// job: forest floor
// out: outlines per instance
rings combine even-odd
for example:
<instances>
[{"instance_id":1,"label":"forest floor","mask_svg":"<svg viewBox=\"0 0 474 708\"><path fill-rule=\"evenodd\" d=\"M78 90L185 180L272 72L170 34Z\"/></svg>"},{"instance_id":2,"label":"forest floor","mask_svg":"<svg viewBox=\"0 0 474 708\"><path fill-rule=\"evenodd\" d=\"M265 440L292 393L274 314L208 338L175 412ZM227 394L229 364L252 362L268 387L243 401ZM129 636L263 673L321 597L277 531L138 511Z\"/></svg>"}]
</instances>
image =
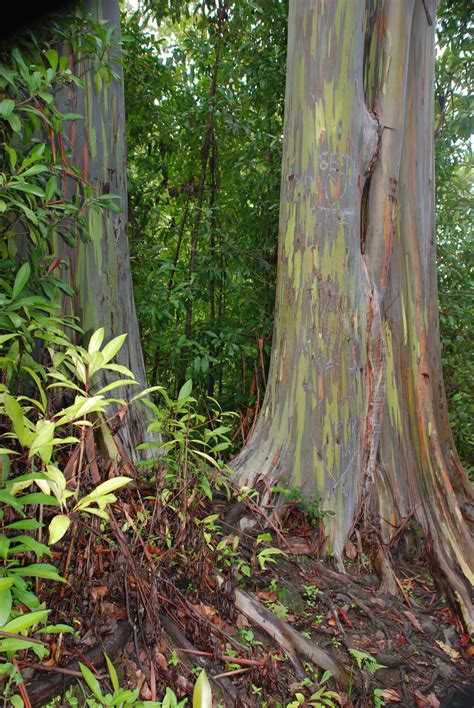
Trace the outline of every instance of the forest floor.
<instances>
[{"instance_id":1,"label":"forest floor","mask_svg":"<svg viewBox=\"0 0 474 708\"><path fill-rule=\"evenodd\" d=\"M295 502L286 506L276 520L267 506L266 512L246 510L246 521L253 512L253 526L242 531L238 522L231 522L230 503L222 499L210 503L202 494L198 501L180 495L187 512L170 503L164 509L155 505L156 489L139 489L114 505L109 530L83 525L56 556L60 567L69 553L68 584L45 597L56 622L73 622L77 635L50 635L51 659L41 664L26 660L20 664L31 706L87 705L83 688L65 689L80 676L78 660L90 667L105 690L109 682L102 652L112 657L124 687L139 687L142 700L158 700L169 686L180 700L190 698L198 672L203 666L211 682L215 705L278 708L302 706L376 706L457 707L474 705L472 662L474 649L460 622L437 588L428 567L424 539L411 527L391 553L400 593L395 597L380 594L368 551L356 537L345 548L344 568L337 569L334 559L319 560L324 542L323 524L310 520ZM326 672L328 662L344 668L338 681ZM222 529L214 542L216 523ZM214 549L219 542L226 555Z\"/></svg>"}]
</instances>

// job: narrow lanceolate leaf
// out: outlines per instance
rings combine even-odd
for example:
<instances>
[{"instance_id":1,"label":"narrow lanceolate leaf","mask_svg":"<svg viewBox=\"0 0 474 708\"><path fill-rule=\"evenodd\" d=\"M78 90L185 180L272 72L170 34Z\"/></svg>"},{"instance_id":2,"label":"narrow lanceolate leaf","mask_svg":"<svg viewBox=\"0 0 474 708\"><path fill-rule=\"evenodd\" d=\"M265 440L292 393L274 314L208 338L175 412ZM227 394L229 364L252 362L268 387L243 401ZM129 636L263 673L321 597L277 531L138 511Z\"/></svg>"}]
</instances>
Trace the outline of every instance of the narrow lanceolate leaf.
<instances>
[{"instance_id":1,"label":"narrow lanceolate leaf","mask_svg":"<svg viewBox=\"0 0 474 708\"><path fill-rule=\"evenodd\" d=\"M51 545L57 542L64 536L67 531L69 527L71 522L68 516L60 514L54 517L51 522L49 528L49 544Z\"/></svg>"},{"instance_id":2,"label":"narrow lanceolate leaf","mask_svg":"<svg viewBox=\"0 0 474 708\"><path fill-rule=\"evenodd\" d=\"M10 588L4 588L0 590L0 626L2 626L7 622L10 615L12 604L12 596Z\"/></svg>"},{"instance_id":3,"label":"narrow lanceolate leaf","mask_svg":"<svg viewBox=\"0 0 474 708\"><path fill-rule=\"evenodd\" d=\"M43 198L45 194L44 190L36 185L30 183L24 182L18 182L10 185L10 189L12 189L26 193Z\"/></svg>"},{"instance_id":4,"label":"narrow lanceolate leaf","mask_svg":"<svg viewBox=\"0 0 474 708\"><path fill-rule=\"evenodd\" d=\"M131 402L135 401L156 391L162 391L165 389L161 386L153 386L143 390L132 398L130 399L130 403Z\"/></svg>"},{"instance_id":5,"label":"narrow lanceolate leaf","mask_svg":"<svg viewBox=\"0 0 474 708\"><path fill-rule=\"evenodd\" d=\"M122 379L120 380L114 381L97 391L97 395L101 395L109 391L122 386L133 385L138 385L137 381L133 379ZM131 399L134 400L136 399Z\"/></svg>"},{"instance_id":6,"label":"narrow lanceolate leaf","mask_svg":"<svg viewBox=\"0 0 474 708\"><path fill-rule=\"evenodd\" d=\"M21 293L29 279L31 271L29 263L24 263L18 271L16 275L13 287L12 295L12 299L14 299Z\"/></svg>"},{"instance_id":7,"label":"narrow lanceolate leaf","mask_svg":"<svg viewBox=\"0 0 474 708\"><path fill-rule=\"evenodd\" d=\"M10 572L23 577L35 577L52 580L60 582L66 582L66 580L60 576L57 570L53 565L40 563L42 564L33 564L23 567L10 569Z\"/></svg>"},{"instance_id":8,"label":"narrow lanceolate leaf","mask_svg":"<svg viewBox=\"0 0 474 708\"><path fill-rule=\"evenodd\" d=\"M103 326L93 333L90 339L88 349L88 354L92 354L100 350L105 334Z\"/></svg>"},{"instance_id":9,"label":"narrow lanceolate leaf","mask_svg":"<svg viewBox=\"0 0 474 708\"><path fill-rule=\"evenodd\" d=\"M210 684L205 671L203 670L200 674L196 682L193 694L193 708L212 708L212 693Z\"/></svg>"},{"instance_id":10,"label":"narrow lanceolate leaf","mask_svg":"<svg viewBox=\"0 0 474 708\"><path fill-rule=\"evenodd\" d=\"M91 671L80 662L79 666L85 681L92 692L96 698L102 701L102 695L99 684L97 680Z\"/></svg>"},{"instance_id":11,"label":"narrow lanceolate leaf","mask_svg":"<svg viewBox=\"0 0 474 708\"><path fill-rule=\"evenodd\" d=\"M102 354L104 358L104 363L107 363L113 359L123 345L128 334L123 334L114 338L109 342L105 346L102 351Z\"/></svg>"},{"instance_id":12,"label":"narrow lanceolate leaf","mask_svg":"<svg viewBox=\"0 0 474 708\"><path fill-rule=\"evenodd\" d=\"M23 535L12 537L11 542L17 545L11 548L13 553L23 552L29 550L33 552L37 557L38 560L44 555L51 557L52 553L51 549L46 545L29 536Z\"/></svg>"},{"instance_id":13,"label":"narrow lanceolate leaf","mask_svg":"<svg viewBox=\"0 0 474 708\"><path fill-rule=\"evenodd\" d=\"M53 625L48 625L36 631L37 634L54 634L65 633L74 634L75 630L71 626L63 624L57 624Z\"/></svg>"},{"instance_id":14,"label":"narrow lanceolate leaf","mask_svg":"<svg viewBox=\"0 0 474 708\"><path fill-rule=\"evenodd\" d=\"M120 687L119 684L117 673L113 664L107 654L104 654L106 661L109 675L114 691L118 692Z\"/></svg>"},{"instance_id":15,"label":"narrow lanceolate leaf","mask_svg":"<svg viewBox=\"0 0 474 708\"><path fill-rule=\"evenodd\" d=\"M191 393L193 385L193 383L191 379L190 379L184 383L179 392L178 397L178 402L183 400L187 398Z\"/></svg>"},{"instance_id":16,"label":"narrow lanceolate leaf","mask_svg":"<svg viewBox=\"0 0 474 708\"><path fill-rule=\"evenodd\" d=\"M13 633L18 633L34 626L45 620L51 610L39 610L39 611L23 614L11 620L1 627L2 631Z\"/></svg>"},{"instance_id":17,"label":"narrow lanceolate leaf","mask_svg":"<svg viewBox=\"0 0 474 708\"><path fill-rule=\"evenodd\" d=\"M116 490L130 483L132 480L131 478L120 476L122 477L116 477L106 481L97 486L88 496L88 499L93 500L104 495Z\"/></svg>"}]
</instances>

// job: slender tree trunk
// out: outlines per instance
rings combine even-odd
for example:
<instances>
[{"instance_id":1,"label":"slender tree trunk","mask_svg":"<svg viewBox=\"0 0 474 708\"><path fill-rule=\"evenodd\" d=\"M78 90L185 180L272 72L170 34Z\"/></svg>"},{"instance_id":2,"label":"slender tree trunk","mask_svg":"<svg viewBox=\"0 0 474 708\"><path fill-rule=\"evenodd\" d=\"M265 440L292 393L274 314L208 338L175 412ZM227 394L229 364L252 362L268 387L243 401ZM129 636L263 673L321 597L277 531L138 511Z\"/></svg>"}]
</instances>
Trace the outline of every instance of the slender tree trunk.
<instances>
[{"instance_id":1,"label":"slender tree trunk","mask_svg":"<svg viewBox=\"0 0 474 708\"><path fill-rule=\"evenodd\" d=\"M458 603L470 633L474 628L470 585L473 581L472 492L457 457L448 425L440 362L435 259L433 126L434 0L330 0L291 0L290 7L276 314L271 367L265 401L254 436L233 463L241 482L254 483L261 474L274 479L284 476L309 494L321 497L323 507L335 511L327 529L334 553L340 558L355 524L375 519L380 542L389 540L407 517L414 516L427 534L429 552L450 597ZM388 591L394 586L386 576Z\"/></svg>"},{"instance_id":2,"label":"slender tree trunk","mask_svg":"<svg viewBox=\"0 0 474 708\"><path fill-rule=\"evenodd\" d=\"M69 165L79 170L82 177L101 194L119 195L122 213L100 212L92 206L85 215L91 238L90 243L79 243L71 249L58 242L61 255L71 264L67 274L75 291L71 313L77 316L86 338L100 326L104 327L107 339L127 332L127 339L118 357L119 362L131 369L141 386L145 385L146 377L137 321L131 274L127 232L127 191L124 93L121 67L113 60L122 58L118 47L103 58L119 76L108 82L94 70L93 62L76 56L70 56L71 68L79 66L84 88L80 88L74 85L59 97L63 111L82 114L85 119L72 122L70 130L63 135L66 151L70 151ZM136 459L135 446L146 438L147 415L143 406L132 405L125 418L119 434L129 454ZM115 29L114 40L120 40L120 14L118 0L86 0L85 7L96 20L105 20ZM70 192L76 189L76 180L69 180L65 188Z\"/></svg>"}]
</instances>

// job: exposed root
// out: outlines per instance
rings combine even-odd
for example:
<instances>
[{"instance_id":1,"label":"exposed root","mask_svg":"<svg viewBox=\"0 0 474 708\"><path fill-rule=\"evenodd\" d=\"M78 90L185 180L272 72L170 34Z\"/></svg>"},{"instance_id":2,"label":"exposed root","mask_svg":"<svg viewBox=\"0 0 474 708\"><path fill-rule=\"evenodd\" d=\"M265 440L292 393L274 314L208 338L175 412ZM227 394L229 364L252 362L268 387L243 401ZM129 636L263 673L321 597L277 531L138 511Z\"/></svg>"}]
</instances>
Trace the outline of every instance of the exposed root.
<instances>
[{"instance_id":1,"label":"exposed root","mask_svg":"<svg viewBox=\"0 0 474 708\"><path fill-rule=\"evenodd\" d=\"M228 706L237 704L238 700L238 691L231 681L225 677L215 680L208 669L210 662L203 657L195 656L194 658L197 663L207 669L207 674L209 679L213 684L215 693L224 700L224 705ZM188 641L185 635L171 619L165 615L161 615L160 620L167 634L171 637L178 648L182 648L190 650L194 650L194 646ZM180 656L181 660L184 657Z\"/></svg>"},{"instance_id":2,"label":"exposed root","mask_svg":"<svg viewBox=\"0 0 474 708\"><path fill-rule=\"evenodd\" d=\"M346 670L342 663L334 656L309 640L288 624L273 614L261 603L243 590L235 589L235 607L254 624L266 633L285 651L298 674L304 679L305 673L298 658L298 653L324 670L328 670L341 685L347 686L349 678ZM221 584L225 581L220 575L218 579Z\"/></svg>"},{"instance_id":3,"label":"exposed root","mask_svg":"<svg viewBox=\"0 0 474 708\"><path fill-rule=\"evenodd\" d=\"M397 581L390 562L381 545L377 543L372 555L375 569L380 580L380 586L377 594L386 595L397 595L398 591Z\"/></svg>"},{"instance_id":4,"label":"exposed root","mask_svg":"<svg viewBox=\"0 0 474 708\"><path fill-rule=\"evenodd\" d=\"M65 692L68 687L77 681L76 675L79 670L79 661L75 660L70 662L54 675L50 675L46 678L38 678L26 683L28 695L33 706L39 706L56 696ZM104 638L103 642L99 643L84 654L85 659L89 661L96 668L100 668L105 665L104 651L112 660L125 645L131 634L131 626L127 621L117 622L115 631Z\"/></svg>"}]
</instances>

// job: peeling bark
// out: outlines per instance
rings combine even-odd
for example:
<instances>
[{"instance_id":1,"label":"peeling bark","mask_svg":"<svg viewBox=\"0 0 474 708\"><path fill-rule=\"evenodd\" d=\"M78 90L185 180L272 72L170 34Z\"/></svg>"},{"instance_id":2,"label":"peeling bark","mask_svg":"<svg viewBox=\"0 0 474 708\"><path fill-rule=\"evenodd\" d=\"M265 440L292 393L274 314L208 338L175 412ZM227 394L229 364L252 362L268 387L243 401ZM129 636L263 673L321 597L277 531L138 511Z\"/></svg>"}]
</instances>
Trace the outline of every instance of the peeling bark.
<instances>
[{"instance_id":1,"label":"peeling bark","mask_svg":"<svg viewBox=\"0 0 474 708\"><path fill-rule=\"evenodd\" d=\"M106 212L101 213L93 207L85 214L92 240L88 243L80 242L71 249L58 238L56 246L58 252L69 264L69 269L62 277L68 279L76 294L66 305L78 319L87 339L99 327L104 327L107 339L127 332L127 339L118 356L119 363L128 367L142 386L146 385L145 367L141 346L133 292L127 232L127 197L125 115L122 69L113 59L121 60L119 46L105 58L120 78L107 82L95 73L92 61L70 54L70 65L73 70L78 68L84 84L83 90L73 84L57 98L64 112L78 113L84 116L83 120L65 123L62 138L69 156L68 165L78 169L83 179L97 189L98 194L111 194L120 196L121 213ZM147 412L144 406L134 404L128 411L118 434L129 455L135 460L140 459L134 447L146 438ZM120 13L118 0L86 0L85 7L96 20L107 20L115 29L115 40L120 40ZM64 189L70 197L74 197L79 184L73 179L67 178ZM127 389L124 396L134 395L136 390Z\"/></svg>"},{"instance_id":2,"label":"peeling bark","mask_svg":"<svg viewBox=\"0 0 474 708\"><path fill-rule=\"evenodd\" d=\"M349 0L291 0L290 7L277 292L272 360L264 405L253 437L232 464L241 483L254 483L262 475L274 480L283 476L309 494L321 497L323 507L336 512L326 527L334 553L341 558L346 539L356 524L375 517L381 540L387 543L411 514L425 531L435 568L446 591L458 605L470 633L474 631L471 589L473 578L472 491L456 454L448 424L441 369L437 306L434 211L433 109L434 29L426 20L435 14L434 0L371 0L356 2ZM388 580L387 559L378 552L378 562Z\"/></svg>"}]
</instances>

